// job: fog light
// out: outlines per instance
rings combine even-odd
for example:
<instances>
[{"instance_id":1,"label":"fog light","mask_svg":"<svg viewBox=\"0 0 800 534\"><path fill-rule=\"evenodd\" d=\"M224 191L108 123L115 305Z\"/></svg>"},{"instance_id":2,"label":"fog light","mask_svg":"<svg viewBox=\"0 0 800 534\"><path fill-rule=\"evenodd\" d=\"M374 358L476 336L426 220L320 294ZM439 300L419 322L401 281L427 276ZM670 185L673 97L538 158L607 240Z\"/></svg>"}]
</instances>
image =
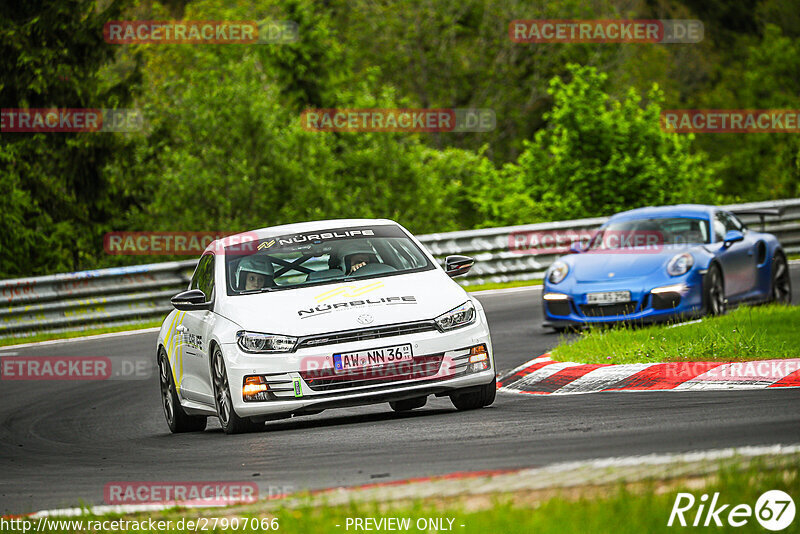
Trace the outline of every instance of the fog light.
<instances>
[{"instance_id":1,"label":"fog light","mask_svg":"<svg viewBox=\"0 0 800 534\"><path fill-rule=\"evenodd\" d=\"M264 401L269 400L268 385L263 376L255 376L244 376L242 393L244 401Z\"/></svg>"},{"instance_id":2,"label":"fog light","mask_svg":"<svg viewBox=\"0 0 800 534\"><path fill-rule=\"evenodd\" d=\"M473 372L477 372L482 371L488 369L488 362L483 361L485 362L475 363L471 365L471 369Z\"/></svg>"},{"instance_id":3,"label":"fog light","mask_svg":"<svg viewBox=\"0 0 800 534\"><path fill-rule=\"evenodd\" d=\"M488 353L487 350L486 345L481 344L476 346L471 347L469 359L470 369L473 372L480 371L488 369L489 365Z\"/></svg>"},{"instance_id":4,"label":"fog light","mask_svg":"<svg viewBox=\"0 0 800 534\"><path fill-rule=\"evenodd\" d=\"M468 362L472 364L486 361L488 360L488 355L484 353L480 353L482 354L471 355Z\"/></svg>"}]
</instances>

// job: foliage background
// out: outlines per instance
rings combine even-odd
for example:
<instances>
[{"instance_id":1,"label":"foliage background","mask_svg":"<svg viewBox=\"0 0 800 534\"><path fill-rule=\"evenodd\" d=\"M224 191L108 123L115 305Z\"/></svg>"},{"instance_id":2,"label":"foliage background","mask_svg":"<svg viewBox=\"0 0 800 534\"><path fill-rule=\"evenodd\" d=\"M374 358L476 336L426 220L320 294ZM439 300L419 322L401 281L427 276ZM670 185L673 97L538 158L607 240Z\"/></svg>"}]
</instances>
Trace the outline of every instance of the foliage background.
<instances>
[{"instance_id":1,"label":"foliage background","mask_svg":"<svg viewBox=\"0 0 800 534\"><path fill-rule=\"evenodd\" d=\"M105 255L102 234L120 230L235 231L318 218L389 217L420 233L603 215L648 204L763 200L800 196L800 143L792 134L673 135L660 131L658 118L661 108L800 108L800 14L791 0L555 0L546 2L489 0L440 1L310 0L99 0L6 0L0 3L0 104L4 108L47 107L140 108L147 118L147 129L135 134L0 134L0 277L8 278L163 259ZM300 128L299 114L308 107L492 107L499 121L494 132L451 134L312 133ZM507 38L509 20L545 18L698 18L705 23L705 39L699 44L515 44ZM194 20L291 20L299 23L300 41L277 45L109 45L102 40L102 26L109 19L181 19Z\"/></svg>"}]
</instances>

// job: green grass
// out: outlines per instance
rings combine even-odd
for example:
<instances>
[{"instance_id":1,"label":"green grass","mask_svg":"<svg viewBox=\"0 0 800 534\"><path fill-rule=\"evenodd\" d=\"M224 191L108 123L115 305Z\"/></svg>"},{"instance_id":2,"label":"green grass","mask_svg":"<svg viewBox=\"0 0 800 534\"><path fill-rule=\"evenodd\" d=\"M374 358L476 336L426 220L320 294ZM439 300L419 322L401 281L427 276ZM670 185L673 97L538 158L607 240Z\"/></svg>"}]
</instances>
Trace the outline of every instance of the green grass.
<instances>
[{"instance_id":1,"label":"green grass","mask_svg":"<svg viewBox=\"0 0 800 534\"><path fill-rule=\"evenodd\" d=\"M162 324L163 319L155 319L157 320L146 321L110 327L98 327L85 330L56 333L41 333L30 336L22 337L12 337L0 338L0 347L12 345L44 341L59 339L75 338L106 333L136 330L146 328L157 327Z\"/></svg>"},{"instance_id":2,"label":"green grass","mask_svg":"<svg viewBox=\"0 0 800 534\"><path fill-rule=\"evenodd\" d=\"M800 352L800 307L777 306L741 307L724 316L707 318L699 322L670 327L666 325L632 328L621 326L609 328L596 328L581 333L575 342L564 341L550 353L555 360L583 363L644 363L674 361L734 361L779 358L799 358Z\"/></svg>"},{"instance_id":3,"label":"green grass","mask_svg":"<svg viewBox=\"0 0 800 534\"><path fill-rule=\"evenodd\" d=\"M678 492L689 492L696 498L695 506L685 516L691 524L702 494L719 492L718 505L730 504L721 517L724 525L728 513L734 505L744 504L754 507L759 496L767 490L780 489L796 499L800 492L800 467L790 461L777 469L755 462L744 468L728 465L713 475L602 486L590 486L487 495L464 495L456 498L411 502L352 504L344 506L303 506L271 512L254 510L252 504L243 509L232 508L216 510L176 510L147 515L125 516L129 519L151 518L176 522L181 519L197 521L199 517L206 517L210 528L214 518L243 518L276 519L280 531L295 534L316 534L358 532L352 527L346 528L348 518L410 518L412 527L404 532L427 532L416 528L416 522L421 518L439 518L452 519L452 533L535 533L539 534L600 533L630 534L669 532L745 532L764 531L752 515L743 529L729 526L694 529L677 526L667 527L667 523ZM269 532L261 529L251 529L247 528L217 528L217 532ZM74 523L71 528L47 528L38 532L74 532L80 530ZM69 521L80 521L84 529L99 518L83 517ZM783 532L796 532L800 519L796 517L793 524ZM133 532L152 532L148 530L128 529ZM178 532L174 527L167 532Z\"/></svg>"},{"instance_id":4,"label":"green grass","mask_svg":"<svg viewBox=\"0 0 800 534\"><path fill-rule=\"evenodd\" d=\"M471 292L488 290L493 289L501 289L532 286L539 286L543 284L543 279L535 279L537 280L516 281L501 283L489 283L478 285L463 286L466 291Z\"/></svg>"}]
</instances>

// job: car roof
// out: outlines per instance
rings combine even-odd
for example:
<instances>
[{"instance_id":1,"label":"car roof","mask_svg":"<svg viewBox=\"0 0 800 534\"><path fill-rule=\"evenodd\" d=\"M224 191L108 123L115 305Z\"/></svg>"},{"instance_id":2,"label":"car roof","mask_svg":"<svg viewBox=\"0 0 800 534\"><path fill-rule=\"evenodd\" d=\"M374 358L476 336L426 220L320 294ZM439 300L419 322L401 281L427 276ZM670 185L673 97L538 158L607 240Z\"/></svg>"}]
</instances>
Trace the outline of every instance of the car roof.
<instances>
[{"instance_id":1,"label":"car roof","mask_svg":"<svg viewBox=\"0 0 800 534\"><path fill-rule=\"evenodd\" d=\"M261 240L269 237L308 232L375 225L383 225L390 224L399 226L397 222L387 219L330 219L326 220L312 221L267 227L228 236L222 239L216 240L209 244L205 251L216 250L220 246L221 242L236 243L238 238L247 237L248 240Z\"/></svg>"},{"instance_id":2,"label":"car roof","mask_svg":"<svg viewBox=\"0 0 800 534\"><path fill-rule=\"evenodd\" d=\"M645 218L690 217L697 217L707 219L713 212L719 210L715 206L695 204L682 204L677 205L639 208L615 214L609 219L610 221L631 220Z\"/></svg>"}]
</instances>

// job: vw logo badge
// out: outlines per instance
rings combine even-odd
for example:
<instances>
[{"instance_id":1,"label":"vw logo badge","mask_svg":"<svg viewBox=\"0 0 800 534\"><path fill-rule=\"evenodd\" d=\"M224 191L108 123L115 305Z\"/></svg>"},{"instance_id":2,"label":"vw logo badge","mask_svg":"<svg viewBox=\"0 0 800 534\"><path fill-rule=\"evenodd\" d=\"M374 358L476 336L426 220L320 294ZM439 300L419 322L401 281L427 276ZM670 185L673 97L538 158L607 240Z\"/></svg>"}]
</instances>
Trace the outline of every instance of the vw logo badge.
<instances>
[{"instance_id":1,"label":"vw logo badge","mask_svg":"<svg viewBox=\"0 0 800 534\"><path fill-rule=\"evenodd\" d=\"M374 320L373 316L369 314L362 314L357 318L357 322L363 325L371 324Z\"/></svg>"}]
</instances>

